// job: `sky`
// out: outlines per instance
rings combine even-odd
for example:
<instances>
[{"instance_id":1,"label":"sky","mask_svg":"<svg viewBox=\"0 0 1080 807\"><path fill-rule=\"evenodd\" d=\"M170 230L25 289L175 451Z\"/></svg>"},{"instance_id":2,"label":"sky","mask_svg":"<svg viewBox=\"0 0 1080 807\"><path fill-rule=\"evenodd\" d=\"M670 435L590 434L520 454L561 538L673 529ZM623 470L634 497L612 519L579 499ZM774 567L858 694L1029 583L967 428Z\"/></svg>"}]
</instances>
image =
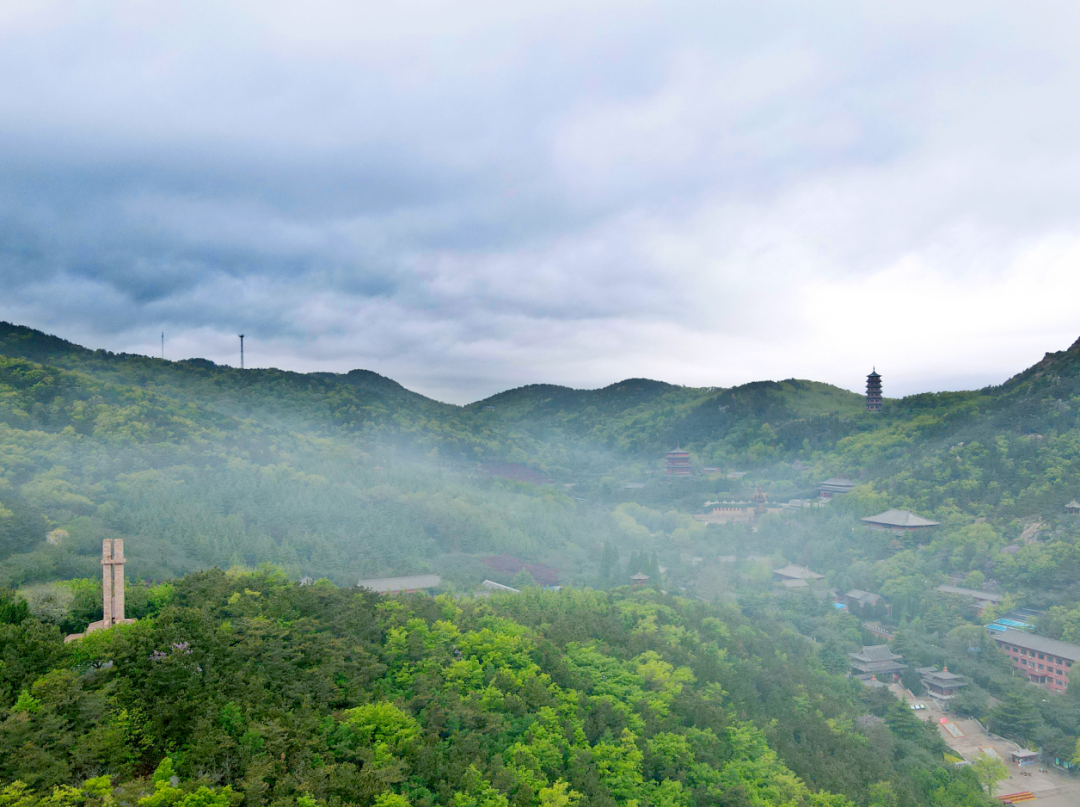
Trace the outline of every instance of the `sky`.
<instances>
[{"instance_id":1,"label":"sky","mask_svg":"<svg viewBox=\"0 0 1080 807\"><path fill-rule=\"evenodd\" d=\"M169 0L5 0L0 6L0 317L96 348L159 355L177 359L197 356L236 365L244 332L247 365L309 371L371 369L439 400L462 403L532 382L595 388L634 376L696 386L728 386L760 379L809 378L859 391L875 366L888 396L998 384L1051 351L1066 349L1080 334L1080 5L1068 2L723 2L428 2Z\"/></svg>"}]
</instances>

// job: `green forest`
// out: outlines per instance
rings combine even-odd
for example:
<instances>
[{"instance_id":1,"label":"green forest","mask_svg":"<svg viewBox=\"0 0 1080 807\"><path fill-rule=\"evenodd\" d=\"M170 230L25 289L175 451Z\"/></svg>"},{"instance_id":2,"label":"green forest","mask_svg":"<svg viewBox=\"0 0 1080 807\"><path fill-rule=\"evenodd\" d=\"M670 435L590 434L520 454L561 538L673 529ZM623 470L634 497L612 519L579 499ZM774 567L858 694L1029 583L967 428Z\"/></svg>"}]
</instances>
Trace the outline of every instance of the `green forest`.
<instances>
[{"instance_id":1,"label":"green forest","mask_svg":"<svg viewBox=\"0 0 1080 807\"><path fill-rule=\"evenodd\" d=\"M982 625L1021 606L1037 613L1040 634L1080 644L1080 520L1063 506L1080 495L1080 343L1046 358L996 388L886 399L883 413L867 413L860 394L807 380L762 381L733 388L690 388L634 378L596 391L529 385L462 407L436 402L369 371L306 374L94 351L25 327L0 323L0 713L3 724L0 807L47 803L172 805L341 804L522 805L980 805L984 796L969 772L949 766L941 741L888 694L851 682L847 652L879 642L863 623L883 621L909 666L947 666L972 681L953 707L1054 761L1076 758L1080 726L1080 684L1054 696L1016 676ZM128 614L139 621L64 646L62 638L101 618L101 541L125 540ZM876 592L888 604L866 612L836 609L831 599L778 592L771 570L792 562L822 574L827 590ZM416 573L440 574L438 597L376 597L355 589L358 579ZM918 536L868 530L859 519L894 507L941 523ZM703 523L706 502L748 502L760 490L768 509L752 522ZM823 507L778 507L792 500L812 500L827 477L848 477L857 487ZM501 572L493 556L555 570L562 592L543 592L528 571ZM982 614L965 598L936 591L944 583L997 592L1004 602ZM678 445L691 452L692 477L665 476L665 453ZM485 578L525 590L519 597L474 598ZM650 575L644 590L626 588L636 571Z\"/></svg>"},{"instance_id":2,"label":"green forest","mask_svg":"<svg viewBox=\"0 0 1080 807\"><path fill-rule=\"evenodd\" d=\"M891 696L828 673L806 642L777 622L746 619L736 611L644 590L530 592L485 600L419 597L387 598L321 583L301 587L279 572L229 573L213 570L180 579L143 619L64 646L59 630L6 603L1 631L6 652L0 674L7 707L0 731L0 801L4 805L120 805L210 807L244 804L493 807L595 805L820 807L989 804L972 771L944 765L942 740Z\"/></svg>"}]
</instances>

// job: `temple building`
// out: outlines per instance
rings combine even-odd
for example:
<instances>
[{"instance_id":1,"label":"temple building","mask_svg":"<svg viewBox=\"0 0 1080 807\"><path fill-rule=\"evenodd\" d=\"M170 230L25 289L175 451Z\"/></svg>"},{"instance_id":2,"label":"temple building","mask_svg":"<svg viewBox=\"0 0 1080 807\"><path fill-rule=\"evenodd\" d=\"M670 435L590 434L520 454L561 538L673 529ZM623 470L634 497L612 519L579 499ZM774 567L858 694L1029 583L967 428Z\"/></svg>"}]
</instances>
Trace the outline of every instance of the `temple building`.
<instances>
[{"instance_id":1,"label":"temple building","mask_svg":"<svg viewBox=\"0 0 1080 807\"><path fill-rule=\"evenodd\" d=\"M920 675L923 687L939 705L943 705L953 698L964 687L968 686L968 680L963 676L948 672L947 665L942 671L938 671L936 667L918 668L917 671Z\"/></svg>"},{"instance_id":2,"label":"temple building","mask_svg":"<svg viewBox=\"0 0 1080 807\"><path fill-rule=\"evenodd\" d=\"M1066 513L1072 515L1080 515L1080 503L1074 499L1067 504L1065 506Z\"/></svg>"},{"instance_id":3,"label":"temple building","mask_svg":"<svg viewBox=\"0 0 1080 807\"><path fill-rule=\"evenodd\" d=\"M882 412L882 393L881 376L876 373L876 367L873 372L867 376L866 395L866 412Z\"/></svg>"},{"instance_id":4,"label":"temple building","mask_svg":"<svg viewBox=\"0 0 1080 807\"><path fill-rule=\"evenodd\" d=\"M691 476L693 473L690 463L690 453L678 447L668 452L666 458L666 467L665 474L668 476Z\"/></svg>"},{"instance_id":5,"label":"temple building","mask_svg":"<svg viewBox=\"0 0 1080 807\"><path fill-rule=\"evenodd\" d=\"M916 515L908 511L892 509L876 515L859 519L867 526L872 529L893 531L899 533L925 530L939 525L939 523Z\"/></svg>"},{"instance_id":6,"label":"temple building","mask_svg":"<svg viewBox=\"0 0 1080 807\"><path fill-rule=\"evenodd\" d=\"M122 539L104 539L102 547L103 619L90 624L84 633L72 634L65 637L65 643L81 638L92 632L110 628L115 625L132 623L137 620L125 617L125 580L124 569L125 561Z\"/></svg>"},{"instance_id":7,"label":"temple building","mask_svg":"<svg viewBox=\"0 0 1080 807\"><path fill-rule=\"evenodd\" d=\"M845 478L838 478L834 477L826 480L819 485L819 497L829 499L833 498L834 496L849 493L855 486L854 482Z\"/></svg>"},{"instance_id":8,"label":"temple building","mask_svg":"<svg viewBox=\"0 0 1080 807\"><path fill-rule=\"evenodd\" d=\"M853 677L867 677L874 676L879 680L890 677L895 680L899 679L900 674L908 665L901 663L903 657L892 652L887 645L877 645L873 646L864 646L860 651L847 654L851 660Z\"/></svg>"}]
</instances>

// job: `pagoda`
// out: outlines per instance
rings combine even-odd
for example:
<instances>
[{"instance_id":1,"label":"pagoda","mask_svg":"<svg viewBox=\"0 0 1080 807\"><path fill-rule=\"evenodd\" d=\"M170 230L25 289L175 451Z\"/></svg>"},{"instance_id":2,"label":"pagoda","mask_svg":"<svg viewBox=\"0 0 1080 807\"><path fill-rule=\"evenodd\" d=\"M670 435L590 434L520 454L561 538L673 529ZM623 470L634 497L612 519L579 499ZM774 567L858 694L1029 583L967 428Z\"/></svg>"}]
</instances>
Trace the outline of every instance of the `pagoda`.
<instances>
[{"instance_id":1,"label":"pagoda","mask_svg":"<svg viewBox=\"0 0 1080 807\"><path fill-rule=\"evenodd\" d=\"M882 412L882 395L881 376L876 373L876 368L867 376L866 395L866 411L871 412Z\"/></svg>"},{"instance_id":2,"label":"pagoda","mask_svg":"<svg viewBox=\"0 0 1080 807\"><path fill-rule=\"evenodd\" d=\"M690 463L690 453L678 447L667 453L667 462L665 472L666 476L691 476L693 472Z\"/></svg>"}]
</instances>

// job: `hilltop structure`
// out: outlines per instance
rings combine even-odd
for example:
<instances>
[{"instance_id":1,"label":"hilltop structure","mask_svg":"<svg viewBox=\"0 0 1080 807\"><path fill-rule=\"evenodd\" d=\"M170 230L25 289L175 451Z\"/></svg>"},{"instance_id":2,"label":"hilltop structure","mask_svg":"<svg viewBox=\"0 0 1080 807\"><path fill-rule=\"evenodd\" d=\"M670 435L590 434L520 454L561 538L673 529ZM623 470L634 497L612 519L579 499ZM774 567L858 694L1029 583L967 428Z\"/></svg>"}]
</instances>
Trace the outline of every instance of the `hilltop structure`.
<instances>
[{"instance_id":1,"label":"hilltop structure","mask_svg":"<svg viewBox=\"0 0 1080 807\"><path fill-rule=\"evenodd\" d=\"M1065 507L1066 513L1072 515L1080 515L1080 503L1074 499L1068 503Z\"/></svg>"},{"instance_id":2,"label":"hilltop structure","mask_svg":"<svg viewBox=\"0 0 1080 807\"><path fill-rule=\"evenodd\" d=\"M665 476L691 476L693 473L690 463L690 454L679 446L667 453L666 458L667 462L665 472Z\"/></svg>"},{"instance_id":3,"label":"hilltop structure","mask_svg":"<svg viewBox=\"0 0 1080 807\"><path fill-rule=\"evenodd\" d=\"M866 412L882 412L882 394L881 375L876 373L876 367L867 377L866 396Z\"/></svg>"},{"instance_id":4,"label":"hilltop structure","mask_svg":"<svg viewBox=\"0 0 1080 807\"><path fill-rule=\"evenodd\" d=\"M132 623L137 620L125 618L125 578L124 571L125 559L122 539L104 539L102 545L103 613L103 619L90 624L84 633L72 634L65 637L65 642L73 641L95 631L110 628L114 625Z\"/></svg>"}]
</instances>

